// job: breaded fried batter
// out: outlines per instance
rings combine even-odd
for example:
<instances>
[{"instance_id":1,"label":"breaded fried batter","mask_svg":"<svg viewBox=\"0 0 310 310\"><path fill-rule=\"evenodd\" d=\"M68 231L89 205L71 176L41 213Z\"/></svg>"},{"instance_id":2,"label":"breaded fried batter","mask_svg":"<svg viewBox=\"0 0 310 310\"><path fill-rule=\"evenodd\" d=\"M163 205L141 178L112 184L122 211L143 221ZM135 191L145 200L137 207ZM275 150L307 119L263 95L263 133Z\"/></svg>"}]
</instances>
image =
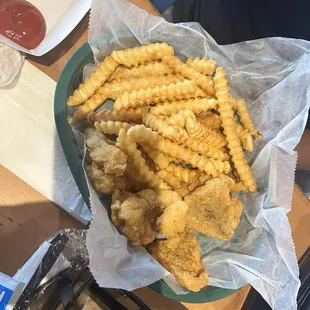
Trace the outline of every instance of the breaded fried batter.
<instances>
[{"instance_id":1,"label":"breaded fried batter","mask_svg":"<svg viewBox=\"0 0 310 310\"><path fill-rule=\"evenodd\" d=\"M114 224L118 228L125 234L132 245L145 245L151 242L155 239L158 234L156 230L156 220L160 213L160 209L153 205L148 203L145 199L137 197L136 195L127 198L122 204L120 201L116 201L111 207L112 213L111 217Z\"/></svg>"},{"instance_id":2,"label":"breaded fried batter","mask_svg":"<svg viewBox=\"0 0 310 310\"><path fill-rule=\"evenodd\" d=\"M148 251L160 264L174 275L176 279L181 285L194 292L198 292L199 291L208 284L208 276L204 269L204 266L200 258L200 246L194 233L189 231L184 231L184 232L166 240L156 240L146 247Z\"/></svg>"},{"instance_id":3,"label":"breaded fried batter","mask_svg":"<svg viewBox=\"0 0 310 310\"><path fill-rule=\"evenodd\" d=\"M114 145L108 144L104 137L104 135L95 128L86 128L85 131L86 139L86 143L88 147L90 156L93 161L98 165L103 168L106 174L112 174L117 176L121 176L125 171L127 167L127 158L124 152Z\"/></svg>"},{"instance_id":4,"label":"breaded fried batter","mask_svg":"<svg viewBox=\"0 0 310 310\"><path fill-rule=\"evenodd\" d=\"M167 237L165 238L170 238L174 236L178 233L180 233L184 231L186 224L186 216L188 209L188 205L184 202L180 200L165 208L164 212L157 220L156 225L157 223L157 228L160 234L161 234Z\"/></svg>"},{"instance_id":5,"label":"breaded fried batter","mask_svg":"<svg viewBox=\"0 0 310 310\"><path fill-rule=\"evenodd\" d=\"M235 196L230 196L228 183L218 178L206 181L205 185L198 188L193 192L185 197L184 200L188 205L189 207L187 219L187 223L188 227L206 235L223 240L228 240L233 236L235 228L238 226L243 207L241 201Z\"/></svg>"},{"instance_id":6,"label":"breaded fried batter","mask_svg":"<svg viewBox=\"0 0 310 310\"><path fill-rule=\"evenodd\" d=\"M157 192L151 189L145 189L135 194L118 192L113 196L112 213L112 220L116 227L125 234L133 245L144 245L153 241L158 234L163 234L167 237L173 236L184 231L186 222L186 215L188 208L187 204L181 201L180 196L169 190L160 190ZM165 198L170 195L169 199Z\"/></svg>"}]
</instances>

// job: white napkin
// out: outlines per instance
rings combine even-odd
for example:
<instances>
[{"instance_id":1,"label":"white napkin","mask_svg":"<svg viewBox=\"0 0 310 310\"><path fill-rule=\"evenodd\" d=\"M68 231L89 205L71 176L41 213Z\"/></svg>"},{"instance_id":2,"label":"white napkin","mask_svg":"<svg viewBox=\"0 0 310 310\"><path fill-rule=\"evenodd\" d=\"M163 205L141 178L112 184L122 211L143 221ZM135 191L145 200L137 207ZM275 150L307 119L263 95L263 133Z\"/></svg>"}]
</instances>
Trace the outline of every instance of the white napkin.
<instances>
[{"instance_id":1,"label":"white napkin","mask_svg":"<svg viewBox=\"0 0 310 310\"><path fill-rule=\"evenodd\" d=\"M0 163L49 199L57 204L74 217L85 224L90 220L91 214L81 195L69 168L61 146L54 122L53 101L56 84L52 79L29 63L25 62L20 74L12 84L4 88L0 89Z\"/></svg>"}]
</instances>

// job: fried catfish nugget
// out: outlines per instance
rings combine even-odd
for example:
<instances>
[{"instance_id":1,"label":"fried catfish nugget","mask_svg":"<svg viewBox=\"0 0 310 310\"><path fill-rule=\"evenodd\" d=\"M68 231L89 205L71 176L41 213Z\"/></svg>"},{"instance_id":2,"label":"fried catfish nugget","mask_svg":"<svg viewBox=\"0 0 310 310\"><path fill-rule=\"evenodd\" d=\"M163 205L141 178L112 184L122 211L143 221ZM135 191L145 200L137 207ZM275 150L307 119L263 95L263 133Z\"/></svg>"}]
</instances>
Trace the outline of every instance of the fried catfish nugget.
<instances>
[{"instance_id":1,"label":"fried catfish nugget","mask_svg":"<svg viewBox=\"0 0 310 310\"><path fill-rule=\"evenodd\" d=\"M123 151L115 146L107 143L105 139L103 134L94 128L86 128L84 132L86 136L86 144L89 150L90 157L96 164L102 168L106 174L112 174L117 176L121 176L125 171L127 167L127 158Z\"/></svg>"},{"instance_id":2,"label":"fried catfish nugget","mask_svg":"<svg viewBox=\"0 0 310 310\"><path fill-rule=\"evenodd\" d=\"M224 240L228 240L233 236L235 228L238 226L243 206L239 199L235 195L230 196L229 186L226 182L218 178L206 181L205 185L198 188L193 192L185 197L184 200L188 205L189 207L187 219L187 225L192 229L209 236Z\"/></svg>"},{"instance_id":3,"label":"fried catfish nugget","mask_svg":"<svg viewBox=\"0 0 310 310\"><path fill-rule=\"evenodd\" d=\"M208 284L208 276L204 269L203 263L200 258L200 249L199 244L195 235L193 232L185 231L184 232L166 240L157 240L155 241L147 247L148 252L165 268L172 273L180 284L193 292L197 292L199 291Z\"/></svg>"},{"instance_id":4,"label":"fried catfish nugget","mask_svg":"<svg viewBox=\"0 0 310 310\"><path fill-rule=\"evenodd\" d=\"M146 200L135 195L128 198L123 202L115 201L111 207L112 213L111 217L114 224L118 228L125 234L132 245L145 245L151 242L155 239L158 234L156 230L156 221L160 213L160 209L155 206L155 204L151 204Z\"/></svg>"},{"instance_id":5,"label":"fried catfish nugget","mask_svg":"<svg viewBox=\"0 0 310 310\"><path fill-rule=\"evenodd\" d=\"M132 245L144 245L148 244L154 240L158 234L163 234L168 238L184 231L186 223L186 215L188 208L187 204L183 202L178 194L170 190L161 190L155 191L151 189L146 189L134 194L123 191L118 191L113 196L113 202L111 207L112 213L111 217L114 224L119 230L125 234Z\"/></svg>"}]
</instances>

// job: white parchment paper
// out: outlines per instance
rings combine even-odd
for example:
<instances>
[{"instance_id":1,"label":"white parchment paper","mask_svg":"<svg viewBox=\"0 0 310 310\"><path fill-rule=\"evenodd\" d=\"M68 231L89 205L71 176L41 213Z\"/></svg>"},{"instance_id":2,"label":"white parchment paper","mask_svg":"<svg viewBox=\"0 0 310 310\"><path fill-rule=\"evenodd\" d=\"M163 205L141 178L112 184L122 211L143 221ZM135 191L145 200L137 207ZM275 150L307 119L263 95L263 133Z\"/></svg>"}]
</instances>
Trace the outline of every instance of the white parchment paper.
<instances>
[{"instance_id":1,"label":"white parchment paper","mask_svg":"<svg viewBox=\"0 0 310 310\"><path fill-rule=\"evenodd\" d=\"M179 58L201 56L212 57L227 71L232 94L236 97L246 98L251 113L258 128L264 135L264 141L257 143L255 151L247 155L255 175L259 192L240 195L244 205L244 212L234 237L229 241L222 241L199 235L202 257L210 277L210 284L224 288L237 289L249 282L266 300L275 309L296 309L296 297L300 283L298 278L299 272L289 223L286 214L291 208L292 192L297 154L293 151L303 132L310 103L310 42L301 40L278 38L264 39L224 46L219 46L197 23L177 24L168 23L162 18L153 16L123 0L93 0L89 31L89 41L96 57L100 60L114 50L163 41L173 46ZM87 238L87 245L90 256L90 268L100 286L121 288L129 290L148 285L166 275L166 271L148 255L142 247L131 248L127 243L126 238L120 235L108 219L108 214L90 185L92 208L94 215ZM181 294L188 293L177 284L169 274L165 279L175 292Z\"/></svg>"}]
</instances>

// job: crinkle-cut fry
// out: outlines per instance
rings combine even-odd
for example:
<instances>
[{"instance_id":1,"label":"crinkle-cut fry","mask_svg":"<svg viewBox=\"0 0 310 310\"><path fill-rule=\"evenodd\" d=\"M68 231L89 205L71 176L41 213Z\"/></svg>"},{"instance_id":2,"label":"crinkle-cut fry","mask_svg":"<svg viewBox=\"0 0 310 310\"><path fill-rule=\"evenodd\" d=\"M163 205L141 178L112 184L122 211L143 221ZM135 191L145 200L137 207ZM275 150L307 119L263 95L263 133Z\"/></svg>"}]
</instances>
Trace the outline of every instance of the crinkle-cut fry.
<instances>
[{"instance_id":1,"label":"crinkle-cut fry","mask_svg":"<svg viewBox=\"0 0 310 310\"><path fill-rule=\"evenodd\" d=\"M107 82L113 82L111 81L115 82L114 81L120 82L123 78L123 76L125 69L129 69L128 68L121 65L119 65L112 74L107 80Z\"/></svg>"},{"instance_id":2,"label":"crinkle-cut fry","mask_svg":"<svg viewBox=\"0 0 310 310\"><path fill-rule=\"evenodd\" d=\"M177 178L172 172L165 170L167 169L163 169L156 172L156 175L169 185L170 185L172 189L176 189L180 187L181 186L181 182L179 178Z\"/></svg>"},{"instance_id":3,"label":"crinkle-cut fry","mask_svg":"<svg viewBox=\"0 0 310 310\"><path fill-rule=\"evenodd\" d=\"M110 111L106 110L106 111L93 112L89 114L88 114L87 118L89 122L94 123L94 122L109 121L111 121L131 122L140 124L142 121L142 115L143 111L140 107L136 109L130 109L118 111L114 110Z\"/></svg>"},{"instance_id":4,"label":"crinkle-cut fry","mask_svg":"<svg viewBox=\"0 0 310 310\"><path fill-rule=\"evenodd\" d=\"M146 90L150 88L159 87L166 85L175 84L178 82L183 82L184 78L180 75L174 75L170 74L165 76L146 76L146 77L127 80L124 80L120 82L113 82L104 84L103 86L99 88L99 92L105 97L115 100L119 97L123 95L127 92L130 93L134 91L138 91L142 89Z\"/></svg>"},{"instance_id":5,"label":"crinkle-cut fry","mask_svg":"<svg viewBox=\"0 0 310 310\"><path fill-rule=\"evenodd\" d=\"M204 75L212 75L214 72L216 68L216 63L213 58L208 59L205 57L204 56L201 60L200 57L196 57L195 59L189 57L185 63L193 69L199 72Z\"/></svg>"},{"instance_id":6,"label":"crinkle-cut fry","mask_svg":"<svg viewBox=\"0 0 310 310\"><path fill-rule=\"evenodd\" d=\"M223 174L221 174L220 173L219 178L227 183L229 187L230 191L237 192L248 192L249 190L242 182L233 180L232 178L227 175Z\"/></svg>"},{"instance_id":7,"label":"crinkle-cut fry","mask_svg":"<svg viewBox=\"0 0 310 310\"><path fill-rule=\"evenodd\" d=\"M159 168L160 169L165 169L170 163L170 159L164 154L155 149L154 149L146 143L139 143L145 152Z\"/></svg>"},{"instance_id":8,"label":"crinkle-cut fry","mask_svg":"<svg viewBox=\"0 0 310 310\"><path fill-rule=\"evenodd\" d=\"M219 115L216 114L211 112L206 112L206 113L201 115L201 114L196 117L197 121L205 127L207 127L213 129L219 130L221 126L221 123Z\"/></svg>"},{"instance_id":9,"label":"crinkle-cut fry","mask_svg":"<svg viewBox=\"0 0 310 310\"><path fill-rule=\"evenodd\" d=\"M187 195L193 191L198 187L202 185L201 184L199 180L195 180L193 183L189 184L184 183L178 188L174 190L183 198Z\"/></svg>"},{"instance_id":10,"label":"crinkle-cut fry","mask_svg":"<svg viewBox=\"0 0 310 310\"><path fill-rule=\"evenodd\" d=\"M200 172L198 179L200 183L200 185L204 185L207 181L211 179L211 176L204 173Z\"/></svg>"},{"instance_id":11,"label":"crinkle-cut fry","mask_svg":"<svg viewBox=\"0 0 310 310\"><path fill-rule=\"evenodd\" d=\"M169 186L158 177L154 173L154 172L150 170L140 152L137 148L137 144L126 134L125 129L122 128L119 132L119 136L118 143L119 147L127 154L129 160L132 164L136 170L136 180L140 182L145 183L151 188L156 189L160 188L165 189L169 189Z\"/></svg>"},{"instance_id":12,"label":"crinkle-cut fry","mask_svg":"<svg viewBox=\"0 0 310 310\"><path fill-rule=\"evenodd\" d=\"M131 68L123 67L119 66L112 75L110 79L110 81L115 80L119 82L122 80L127 80L148 77L153 76L157 76L166 75L174 73L174 72L175 71L165 64L157 61L153 61L155 62L150 62L140 66Z\"/></svg>"},{"instance_id":13,"label":"crinkle-cut fry","mask_svg":"<svg viewBox=\"0 0 310 310\"><path fill-rule=\"evenodd\" d=\"M223 163L225 167L220 167L219 161L215 161L197 153L190 150L180 145L162 137L158 133L153 131L149 128L147 128L143 125L137 125L130 128L127 133L134 141L139 142L144 142L150 144L155 148L169 156L178 160L192 165L193 168L197 168L201 171L213 176L217 176L219 173L223 173L223 171L217 171L216 165L220 168L227 170L227 166L230 167L228 162Z\"/></svg>"},{"instance_id":14,"label":"crinkle-cut fry","mask_svg":"<svg viewBox=\"0 0 310 310\"><path fill-rule=\"evenodd\" d=\"M249 130L250 134L257 140L261 140L264 138L263 137L255 126L253 122L250 114L247 108L247 106L244 100L243 99L236 101L237 109L237 113L240 119L240 121L243 125L244 128Z\"/></svg>"},{"instance_id":15,"label":"crinkle-cut fry","mask_svg":"<svg viewBox=\"0 0 310 310\"><path fill-rule=\"evenodd\" d=\"M212 78L212 77L204 75L188 66L188 65L183 63L182 61L177 58L173 56L170 56L160 55L162 62L166 64L171 68L175 70L175 72L179 73L184 77L191 80L195 81L197 85L207 92L210 95L214 95L215 92L214 87L214 82Z\"/></svg>"},{"instance_id":16,"label":"crinkle-cut fry","mask_svg":"<svg viewBox=\"0 0 310 310\"><path fill-rule=\"evenodd\" d=\"M219 111L222 124L228 145L229 151L236 170L240 178L244 185L248 187L250 191L256 191L257 187L253 174L244 156L240 142L240 140L237 134L237 125L234 116L234 112L231 106L227 103L228 93L228 89L225 71L220 67L216 69L215 80L216 95L218 99L219 104L218 111Z\"/></svg>"},{"instance_id":17,"label":"crinkle-cut fry","mask_svg":"<svg viewBox=\"0 0 310 310\"><path fill-rule=\"evenodd\" d=\"M199 172L196 170L191 170L178 165L171 163L173 164L169 164L166 168L166 170L173 173L174 175L175 176L183 182L187 183L188 184L192 183L194 180L198 178Z\"/></svg>"},{"instance_id":18,"label":"crinkle-cut fry","mask_svg":"<svg viewBox=\"0 0 310 310\"><path fill-rule=\"evenodd\" d=\"M215 147L220 148L226 145L227 143L224 136L220 133L213 129L206 127L205 127L200 123L195 120L197 119L188 118L186 124L186 129L190 137L199 141L206 142Z\"/></svg>"},{"instance_id":19,"label":"crinkle-cut fry","mask_svg":"<svg viewBox=\"0 0 310 310\"><path fill-rule=\"evenodd\" d=\"M95 125L96 129L106 134L113 134L118 135L121 128L123 128L127 131L133 124L127 123L128 122L112 121L102 121L99 123L100 122L95 122L94 127Z\"/></svg>"},{"instance_id":20,"label":"crinkle-cut fry","mask_svg":"<svg viewBox=\"0 0 310 310\"><path fill-rule=\"evenodd\" d=\"M69 119L69 123L71 124L79 120L86 118L87 115L101 106L107 98L103 95L97 91L94 95L92 95L88 100L87 99L83 105L79 106L77 110L75 111L73 116Z\"/></svg>"},{"instance_id":21,"label":"crinkle-cut fry","mask_svg":"<svg viewBox=\"0 0 310 310\"><path fill-rule=\"evenodd\" d=\"M198 87L194 82L187 80L183 82L179 82L175 84L166 85L159 87L151 88L145 89L147 90L142 89L138 91L133 91L129 93L128 92L121 96L115 101L114 109L117 110L140 107L141 106L154 104L168 100L174 100L191 98L196 91Z\"/></svg>"},{"instance_id":22,"label":"crinkle-cut fry","mask_svg":"<svg viewBox=\"0 0 310 310\"><path fill-rule=\"evenodd\" d=\"M214 78L215 86L216 93L215 94L218 99L218 102L225 102L227 105L227 102L231 101L231 96L229 93L229 89L228 82L226 78L226 74L223 68L222 67L219 67L216 69L216 73ZM219 99L220 97L220 101Z\"/></svg>"},{"instance_id":23,"label":"crinkle-cut fry","mask_svg":"<svg viewBox=\"0 0 310 310\"><path fill-rule=\"evenodd\" d=\"M150 61L159 59L157 53L160 53L162 55L174 55L174 49L166 43L156 43L154 44L150 44L122 50L114 51L112 52L111 56L114 60L116 62L127 67L131 67L135 66L136 68L139 64L143 64Z\"/></svg>"},{"instance_id":24,"label":"crinkle-cut fry","mask_svg":"<svg viewBox=\"0 0 310 310\"><path fill-rule=\"evenodd\" d=\"M231 107L234 111L237 110L237 101L233 98L231 94L229 94L228 97L228 103L229 103Z\"/></svg>"},{"instance_id":25,"label":"crinkle-cut fry","mask_svg":"<svg viewBox=\"0 0 310 310\"><path fill-rule=\"evenodd\" d=\"M171 125L177 126L183 128L186 126L186 122L187 118L191 118L194 119L196 118L194 113L190 110L188 109L184 109L186 110L181 110L173 114L166 118L167 123Z\"/></svg>"},{"instance_id":26,"label":"crinkle-cut fry","mask_svg":"<svg viewBox=\"0 0 310 310\"><path fill-rule=\"evenodd\" d=\"M154 114L155 115L173 115L171 114L176 113L180 110L190 109L193 113L197 114L216 108L218 104L217 100L213 99L200 98L196 98L194 99L175 101L168 102L170 101L168 101L150 108L150 113Z\"/></svg>"},{"instance_id":27,"label":"crinkle-cut fry","mask_svg":"<svg viewBox=\"0 0 310 310\"><path fill-rule=\"evenodd\" d=\"M216 159L227 160L229 156L220 149L209 144L203 141L199 141L194 139L190 137L185 129L175 126L171 126L164 120L154 115L148 113L144 113L142 117L142 122L148 127L149 127L155 131L159 132L162 136L178 143L180 143L189 148L203 155Z\"/></svg>"},{"instance_id":28,"label":"crinkle-cut fry","mask_svg":"<svg viewBox=\"0 0 310 310\"><path fill-rule=\"evenodd\" d=\"M87 78L85 80L73 93L68 100L68 106L73 106L81 104L85 101L97 91L100 87L111 75L114 71L118 65L111 56L107 56L98 66L91 75Z\"/></svg>"},{"instance_id":29,"label":"crinkle-cut fry","mask_svg":"<svg viewBox=\"0 0 310 310\"><path fill-rule=\"evenodd\" d=\"M242 147L247 151L252 152L254 149L254 143L252 137L253 136L249 133L248 129L243 128L241 125L237 125L237 133L240 139Z\"/></svg>"}]
</instances>

